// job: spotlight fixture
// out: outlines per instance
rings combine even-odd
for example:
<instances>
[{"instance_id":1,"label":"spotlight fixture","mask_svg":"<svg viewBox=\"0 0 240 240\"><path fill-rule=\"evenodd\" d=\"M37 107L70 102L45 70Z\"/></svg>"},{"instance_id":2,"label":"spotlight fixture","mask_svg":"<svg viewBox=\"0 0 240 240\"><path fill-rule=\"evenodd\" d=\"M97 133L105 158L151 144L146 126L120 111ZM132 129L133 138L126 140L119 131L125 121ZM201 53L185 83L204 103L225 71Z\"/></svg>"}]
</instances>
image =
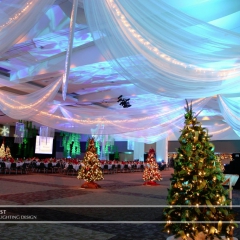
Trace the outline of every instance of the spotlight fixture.
<instances>
[{"instance_id":1,"label":"spotlight fixture","mask_svg":"<svg viewBox=\"0 0 240 240\"><path fill-rule=\"evenodd\" d=\"M124 99L122 99L122 95L121 94L118 98L118 101L116 102L120 102Z\"/></svg>"},{"instance_id":2,"label":"spotlight fixture","mask_svg":"<svg viewBox=\"0 0 240 240\"><path fill-rule=\"evenodd\" d=\"M129 102L130 98L126 99L122 98L123 96L124 95L120 95L118 98L118 101L116 102L121 102L118 104L124 107L122 108L127 108L131 107L130 103Z\"/></svg>"}]
</instances>

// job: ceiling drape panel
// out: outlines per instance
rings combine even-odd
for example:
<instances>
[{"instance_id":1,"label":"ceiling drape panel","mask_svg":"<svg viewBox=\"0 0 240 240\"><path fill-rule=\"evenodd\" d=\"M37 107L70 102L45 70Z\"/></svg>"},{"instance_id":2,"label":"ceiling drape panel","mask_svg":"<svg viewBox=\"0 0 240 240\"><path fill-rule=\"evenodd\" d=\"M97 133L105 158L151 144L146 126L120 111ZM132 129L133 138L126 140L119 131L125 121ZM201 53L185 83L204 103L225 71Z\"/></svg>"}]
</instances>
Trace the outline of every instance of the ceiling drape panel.
<instances>
[{"instance_id":1,"label":"ceiling drape panel","mask_svg":"<svg viewBox=\"0 0 240 240\"><path fill-rule=\"evenodd\" d=\"M240 107L239 103L240 101L240 97L219 96L218 96L218 101L222 116L223 116L227 124L228 123L236 133L238 135L240 135L240 117L239 115L240 111Z\"/></svg>"},{"instance_id":2,"label":"ceiling drape panel","mask_svg":"<svg viewBox=\"0 0 240 240\"><path fill-rule=\"evenodd\" d=\"M143 110L139 111L139 109L133 107L126 109L123 108L118 110L102 109L101 111L94 106L89 106L77 108L61 105L48 105L45 111L40 111L35 115L30 118L31 120L50 127L65 131L86 134L92 133L90 131L100 125L104 125L104 130L102 134L124 134L123 137L128 137L133 140L151 143L163 138L172 131L179 131L184 124L184 110L183 105L185 104L185 100L173 99L169 99L159 96L158 98L159 105L153 107L149 101L145 103L145 107ZM204 99L197 99L192 102L194 111L198 113L209 100L208 97ZM130 115L130 118L125 116ZM140 102L140 105L144 104ZM169 104L171 100L171 105Z\"/></svg>"},{"instance_id":3,"label":"ceiling drape panel","mask_svg":"<svg viewBox=\"0 0 240 240\"><path fill-rule=\"evenodd\" d=\"M2 0L0 3L0 17L1 15L0 22L0 54L6 52L12 45L16 43L32 28L42 15L43 13L47 11L49 7L53 4L55 0L16 0L12 1L6 0Z\"/></svg>"},{"instance_id":4,"label":"ceiling drape panel","mask_svg":"<svg viewBox=\"0 0 240 240\"><path fill-rule=\"evenodd\" d=\"M57 78L54 82L43 88L35 92L25 95L18 95L10 94L9 92L1 91L0 92L0 110L5 114L14 119L27 119L32 116L37 114L39 112L45 110L46 106L53 100L59 90L60 86L61 86L62 82L61 83L62 78Z\"/></svg>"},{"instance_id":5,"label":"ceiling drape panel","mask_svg":"<svg viewBox=\"0 0 240 240\"><path fill-rule=\"evenodd\" d=\"M199 98L221 94L239 92L240 88L239 81L240 74L239 59L240 50L239 46L240 38L239 34L192 17L174 8L163 1L155 0L136 0L132 1L126 0L84 0L84 7L89 27L93 36L97 36L94 41L103 55L112 65L117 71L133 83L149 92L171 97L188 98ZM236 12L240 10L240 4L236 1L232 1ZM229 1L221 1L222 6L229 4ZM229 13L229 8L226 8L226 16ZM223 7L222 12L224 13L225 9Z\"/></svg>"}]
</instances>

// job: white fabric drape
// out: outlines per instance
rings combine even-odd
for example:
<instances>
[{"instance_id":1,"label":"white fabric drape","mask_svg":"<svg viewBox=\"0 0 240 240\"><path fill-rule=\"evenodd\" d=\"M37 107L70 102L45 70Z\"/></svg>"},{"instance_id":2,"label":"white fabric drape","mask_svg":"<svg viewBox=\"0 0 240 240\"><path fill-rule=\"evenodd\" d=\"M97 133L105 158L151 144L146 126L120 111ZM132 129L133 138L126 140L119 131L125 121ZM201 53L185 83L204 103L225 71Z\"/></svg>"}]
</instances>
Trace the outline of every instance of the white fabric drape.
<instances>
[{"instance_id":1,"label":"white fabric drape","mask_svg":"<svg viewBox=\"0 0 240 240\"><path fill-rule=\"evenodd\" d=\"M173 99L169 99L159 96L158 99L159 105L153 107L150 102L139 103L145 110L139 110L137 105L127 109L122 108L117 110L107 109L96 109L95 106L90 106L78 108L55 105L48 105L46 111L42 111L31 117L31 120L50 127L69 132L88 134L97 126L105 126L102 135L111 134L121 134L121 138L126 138L130 140L141 142L151 143L163 138L171 131L178 130L184 125L184 108L185 100ZM192 102L194 111L198 112L209 100L208 98L204 99L196 100ZM170 105L168 101L172 101ZM119 135L115 137L118 139Z\"/></svg>"},{"instance_id":2,"label":"white fabric drape","mask_svg":"<svg viewBox=\"0 0 240 240\"><path fill-rule=\"evenodd\" d=\"M240 115L239 117L240 107L239 103L240 101L240 97L234 97L222 96L218 96L218 101L221 112L225 120L239 136L240 130Z\"/></svg>"},{"instance_id":3,"label":"white fabric drape","mask_svg":"<svg viewBox=\"0 0 240 240\"><path fill-rule=\"evenodd\" d=\"M15 0L11 1L7 0L2 0L0 3L0 17L1 15L0 22L0 54L6 52L11 46L19 41L34 25L37 21L48 8L53 4L55 0Z\"/></svg>"},{"instance_id":4,"label":"white fabric drape","mask_svg":"<svg viewBox=\"0 0 240 240\"><path fill-rule=\"evenodd\" d=\"M136 0L132 1L126 0L84 0L84 7L89 27L93 35L101 38L95 38L95 42L103 55L112 65L117 71L136 85L152 93L173 97L188 98L200 98L219 94L239 92L240 88L239 82L240 72L239 57L240 49L239 47L240 35L231 31L214 26L210 24L191 17L163 2L158 0ZM234 11L239 11L240 5L234 0L235 7Z\"/></svg>"},{"instance_id":5,"label":"white fabric drape","mask_svg":"<svg viewBox=\"0 0 240 240\"><path fill-rule=\"evenodd\" d=\"M144 161L144 143L142 142L134 142L134 147L133 151L134 150L133 152L134 156L134 160L140 159L138 160L140 161Z\"/></svg>"},{"instance_id":6,"label":"white fabric drape","mask_svg":"<svg viewBox=\"0 0 240 240\"><path fill-rule=\"evenodd\" d=\"M10 94L9 92L1 91L0 92L0 110L4 113L10 117L14 119L27 119L32 116L35 115L46 108L47 104L53 100L59 90L60 87L62 83L61 78L56 80L53 83L48 85L48 86L30 94L24 95L18 95Z\"/></svg>"},{"instance_id":7,"label":"white fabric drape","mask_svg":"<svg viewBox=\"0 0 240 240\"><path fill-rule=\"evenodd\" d=\"M168 140L169 139L165 138L163 139L162 139L156 142L156 157L158 162L162 160L164 160L167 164L168 162Z\"/></svg>"},{"instance_id":8,"label":"white fabric drape","mask_svg":"<svg viewBox=\"0 0 240 240\"><path fill-rule=\"evenodd\" d=\"M78 4L78 0L73 0L72 10L70 24L69 31L70 29L68 43L68 47L66 55L65 66L65 71L63 76L63 80L62 91L63 100L66 100L66 96L68 87L68 81L70 69L71 60L73 44L74 37L75 25L77 13Z\"/></svg>"}]
</instances>

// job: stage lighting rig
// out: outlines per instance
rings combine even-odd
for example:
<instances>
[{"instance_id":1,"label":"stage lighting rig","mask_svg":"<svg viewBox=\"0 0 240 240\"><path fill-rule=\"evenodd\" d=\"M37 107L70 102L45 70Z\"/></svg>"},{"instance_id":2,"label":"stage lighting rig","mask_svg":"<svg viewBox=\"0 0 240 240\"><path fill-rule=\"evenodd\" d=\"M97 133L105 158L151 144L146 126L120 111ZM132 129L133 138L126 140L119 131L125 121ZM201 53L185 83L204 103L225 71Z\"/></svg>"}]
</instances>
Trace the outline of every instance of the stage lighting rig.
<instances>
[{"instance_id":1,"label":"stage lighting rig","mask_svg":"<svg viewBox=\"0 0 240 240\"><path fill-rule=\"evenodd\" d=\"M129 104L130 98L126 99L123 98L123 95L121 95L118 97L118 101L116 102L121 102L118 104L124 107L122 108L127 108L131 107L131 106L130 102Z\"/></svg>"}]
</instances>

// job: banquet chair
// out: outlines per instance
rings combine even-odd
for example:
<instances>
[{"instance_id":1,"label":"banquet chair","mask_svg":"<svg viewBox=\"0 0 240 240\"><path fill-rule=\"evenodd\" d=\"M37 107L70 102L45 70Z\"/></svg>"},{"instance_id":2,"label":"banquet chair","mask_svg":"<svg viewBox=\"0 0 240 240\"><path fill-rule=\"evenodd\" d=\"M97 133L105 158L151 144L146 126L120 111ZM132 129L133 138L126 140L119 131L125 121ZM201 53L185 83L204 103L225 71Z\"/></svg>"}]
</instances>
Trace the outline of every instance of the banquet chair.
<instances>
[{"instance_id":1,"label":"banquet chair","mask_svg":"<svg viewBox=\"0 0 240 240\"><path fill-rule=\"evenodd\" d=\"M73 167L73 165L71 164L69 164L67 168L66 174L68 175L68 173L72 173L73 176L76 171Z\"/></svg>"},{"instance_id":2,"label":"banquet chair","mask_svg":"<svg viewBox=\"0 0 240 240\"><path fill-rule=\"evenodd\" d=\"M38 169L36 161L32 161L29 166L28 168L31 169L31 172L37 172L38 170Z\"/></svg>"},{"instance_id":3,"label":"banquet chair","mask_svg":"<svg viewBox=\"0 0 240 240\"><path fill-rule=\"evenodd\" d=\"M64 173L65 166L63 162L61 162L60 165L59 171L62 173L63 171Z\"/></svg>"},{"instance_id":4,"label":"banquet chair","mask_svg":"<svg viewBox=\"0 0 240 240\"><path fill-rule=\"evenodd\" d=\"M114 163L109 170L109 173L115 173L116 169Z\"/></svg>"},{"instance_id":5,"label":"banquet chair","mask_svg":"<svg viewBox=\"0 0 240 240\"><path fill-rule=\"evenodd\" d=\"M53 167L53 172L56 172L54 173L59 172L61 171L61 166L60 162L56 162L58 163Z\"/></svg>"},{"instance_id":6,"label":"banquet chair","mask_svg":"<svg viewBox=\"0 0 240 240\"><path fill-rule=\"evenodd\" d=\"M123 170L123 172L131 172L131 170L128 166L128 164L125 164Z\"/></svg>"},{"instance_id":7,"label":"banquet chair","mask_svg":"<svg viewBox=\"0 0 240 240\"><path fill-rule=\"evenodd\" d=\"M49 162L45 170L46 173L50 172L49 171L53 173L53 166L51 162Z\"/></svg>"},{"instance_id":8,"label":"banquet chair","mask_svg":"<svg viewBox=\"0 0 240 240\"><path fill-rule=\"evenodd\" d=\"M38 172L39 172L43 171L45 174L46 168L46 167L44 163L42 161L38 167L37 165Z\"/></svg>"},{"instance_id":9,"label":"banquet chair","mask_svg":"<svg viewBox=\"0 0 240 240\"><path fill-rule=\"evenodd\" d=\"M5 162L0 162L0 172L2 173L6 173L6 167Z\"/></svg>"},{"instance_id":10,"label":"banquet chair","mask_svg":"<svg viewBox=\"0 0 240 240\"><path fill-rule=\"evenodd\" d=\"M103 173L109 173L108 165L106 163L103 168Z\"/></svg>"},{"instance_id":11,"label":"banquet chair","mask_svg":"<svg viewBox=\"0 0 240 240\"><path fill-rule=\"evenodd\" d=\"M11 163L10 168L8 170L9 174L13 172L16 174L17 174L17 169L18 171L17 166L15 162L13 163Z\"/></svg>"},{"instance_id":12,"label":"banquet chair","mask_svg":"<svg viewBox=\"0 0 240 240\"><path fill-rule=\"evenodd\" d=\"M138 171L137 166L135 163L133 166L132 164L133 171L136 172Z\"/></svg>"},{"instance_id":13,"label":"banquet chair","mask_svg":"<svg viewBox=\"0 0 240 240\"><path fill-rule=\"evenodd\" d=\"M27 175L29 168L27 163L23 163L23 165L19 167L17 167L17 170L20 171L21 174L26 173Z\"/></svg>"},{"instance_id":14,"label":"banquet chair","mask_svg":"<svg viewBox=\"0 0 240 240\"><path fill-rule=\"evenodd\" d=\"M118 164L116 170L117 174L118 173L122 172L121 165L122 164Z\"/></svg>"}]
</instances>

